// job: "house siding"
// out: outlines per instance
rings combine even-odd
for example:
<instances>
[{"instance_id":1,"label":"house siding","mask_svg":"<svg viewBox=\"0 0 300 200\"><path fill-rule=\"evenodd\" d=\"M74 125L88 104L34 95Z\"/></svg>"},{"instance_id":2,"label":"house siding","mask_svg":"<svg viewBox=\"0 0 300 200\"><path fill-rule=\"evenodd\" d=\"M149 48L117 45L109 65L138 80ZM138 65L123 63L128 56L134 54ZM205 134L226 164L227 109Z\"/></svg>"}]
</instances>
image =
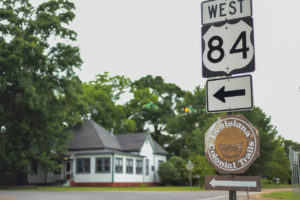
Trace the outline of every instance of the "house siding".
<instances>
[{"instance_id":1,"label":"house siding","mask_svg":"<svg viewBox=\"0 0 300 200\"><path fill-rule=\"evenodd\" d=\"M165 162L166 160L166 156L164 155L159 155L155 154L154 156L154 160L155 164L154 163L155 169L155 177L154 182L161 182L161 180L158 173L159 167L159 165L160 161Z\"/></svg>"},{"instance_id":2,"label":"house siding","mask_svg":"<svg viewBox=\"0 0 300 200\"><path fill-rule=\"evenodd\" d=\"M101 154L102 155L84 155L76 156L76 157L73 161L73 166L74 181L78 183L83 182L101 182L105 183L108 182L112 182L112 155L110 154L105 155ZM110 172L108 173L100 173L96 172L96 158L101 158L101 157L105 158L106 157L110 157ZM76 165L76 160L79 158L90 158L90 173L77 173L76 170L77 166Z\"/></svg>"},{"instance_id":3,"label":"house siding","mask_svg":"<svg viewBox=\"0 0 300 200\"><path fill-rule=\"evenodd\" d=\"M146 183L150 186L151 185L156 185L161 182L158 172L159 166L159 161L166 162L166 156L154 154L154 143L153 145L152 140L149 136L145 141L142 147L140 152L131 152L132 156L120 154L111 154L103 155L105 154L97 155L84 155L76 156L76 158L90 158L90 174L80 174L76 173L76 159L73 160L73 173L75 174L74 179L74 185L79 186L123 186L137 186L142 183ZM96 159L101 157L110 157L111 168L110 169L110 173L95 173ZM116 158L123 158L123 173L116 173L114 166L112 168L112 160ZM126 159L133 159L133 173L131 174L126 173ZM143 163L143 170L142 174L136 174L136 159L142 159ZM150 174L146 175L146 159L150 160L149 161L149 173Z\"/></svg>"},{"instance_id":4,"label":"house siding","mask_svg":"<svg viewBox=\"0 0 300 200\"><path fill-rule=\"evenodd\" d=\"M48 172L44 170L41 166L38 166L37 170L37 174L29 175L28 176L28 182L30 183L41 184L54 183L56 181L61 179L62 177L62 175L60 174L56 174L52 172Z\"/></svg>"},{"instance_id":5,"label":"house siding","mask_svg":"<svg viewBox=\"0 0 300 200\"><path fill-rule=\"evenodd\" d=\"M140 155L145 156L145 157L143 160L143 172L144 182L155 182L155 178L156 174L155 171L152 170L152 166L156 165L155 164L155 161L153 151L154 153L154 147L151 141L150 137L148 137L145 141L141 149ZM146 175L146 159L149 159L149 175Z\"/></svg>"},{"instance_id":6,"label":"house siding","mask_svg":"<svg viewBox=\"0 0 300 200\"><path fill-rule=\"evenodd\" d=\"M117 183L122 183L131 182L142 183L143 181L143 174L136 174L136 160L143 160L143 158L137 155L138 156L128 156L120 155L116 154L115 157L122 158L123 158L123 172L121 173L114 173L114 182ZM133 173L131 174L126 173L126 159L132 159L133 161Z\"/></svg>"}]
</instances>

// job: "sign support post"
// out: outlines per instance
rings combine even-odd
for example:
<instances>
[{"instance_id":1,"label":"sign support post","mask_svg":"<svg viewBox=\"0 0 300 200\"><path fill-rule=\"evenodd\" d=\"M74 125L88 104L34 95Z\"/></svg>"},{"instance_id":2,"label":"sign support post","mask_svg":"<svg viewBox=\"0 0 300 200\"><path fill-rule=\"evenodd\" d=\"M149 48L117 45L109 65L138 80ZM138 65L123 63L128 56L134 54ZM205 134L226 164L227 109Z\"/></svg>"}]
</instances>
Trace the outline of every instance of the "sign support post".
<instances>
[{"instance_id":1,"label":"sign support post","mask_svg":"<svg viewBox=\"0 0 300 200\"><path fill-rule=\"evenodd\" d=\"M237 199L236 196L236 191L231 191L233 190L229 191L229 200L236 200Z\"/></svg>"},{"instance_id":2,"label":"sign support post","mask_svg":"<svg viewBox=\"0 0 300 200\"><path fill-rule=\"evenodd\" d=\"M236 196L236 191L234 190L229 190L229 200L236 200L237 199ZM228 116L232 114L232 112L227 112L226 115ZM237 175L233 174L230 176L234 177Z\"/></svg>"},{"instance_id":3,"label":"sign support post","mask_svg":"<svg viewBox=\"0 0 300 200\"><path fill-rule=\"evenodd\" d=\"M190 183L190 188L192 191L192 175L191 171L189 171L189 175Z\"/></svg>"},{"instance_id":4,"label":"sign support post","mask_svg":"<svg viewBox=\"0 0 300 200\"><path fill-rule=\"evenodd\" d=\"M234 190L230 190L229 193L229 200L236 200L236 191ZM235 174L232 174L232 177L235 177ZM227 115L230 115L230 112L228 112Z\"/></svg>"},{"instance_id":5,"label":"sign support post","mask_svg":"<svg viewBox=\"0 0 300 200\"><path fill-rule=\"evenodd\" d=\"M193 163L189 160L187 164L186 163L186 168L189 172L189 176L190 186L190 190L192 190L192 171L194 167Z\"/></svg>"}]
</instances>

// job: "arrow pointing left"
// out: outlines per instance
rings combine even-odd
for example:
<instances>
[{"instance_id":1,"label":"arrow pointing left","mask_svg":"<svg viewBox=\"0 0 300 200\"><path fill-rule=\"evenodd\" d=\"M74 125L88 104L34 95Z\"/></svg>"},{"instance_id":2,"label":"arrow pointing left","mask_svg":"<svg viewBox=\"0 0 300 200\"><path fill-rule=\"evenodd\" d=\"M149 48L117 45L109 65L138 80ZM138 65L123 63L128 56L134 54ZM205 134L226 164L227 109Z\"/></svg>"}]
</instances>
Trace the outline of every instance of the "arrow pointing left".
<instances>
[{"instance_id":1,"label":"arrow pointing left","mask_svg":"<svg viewBox=\"0 0 300 200\"><path fill-rule=\"evenodd\" d=\"M205 189L210 190L224 190L245 191L261 191L261 177L259 176L233 176L235 177L227 176L212 176L206 175L205 178Z\"/></svg>"},{"instance_id":2,"label":"arrow pointing left","mask_svg":"<svg viewBox=\"0 0 300 200\"><path fill-rule=\"evenodd\" d=\"M228 112L236 110L248 110L253 108L252 84L252 79L250 75L246 75L244 76L229 77L218 79L213 79L207 80L206 86L207 108L207 112Z\"/></svg>"},{"instance_id":3,"label":"arrow pointing left","mask_svg":"<svg viewBox=\"0 0 300 200\"><path fill-rule=\"evenodd\" d=\"M226 180L216 180L215 178L210 181L210 185L214 187L214 188L218 186L221 187L219 186L232 187L257 187L257 185L256 181L242 181Z\"/></svg>"},{"instance_id":4,"label":"arrow pointing left","mask_svg":"<svg viewBox=\"0 0 300 200\"><path fill-rule=\"evenodd\" d=\"M213 96L224 103L225 103L225 97L229 97L244 96L245 94L245 89L237 90L225 91L225 86L224 86L218 90Z\"/></svg>"}]
</instances>

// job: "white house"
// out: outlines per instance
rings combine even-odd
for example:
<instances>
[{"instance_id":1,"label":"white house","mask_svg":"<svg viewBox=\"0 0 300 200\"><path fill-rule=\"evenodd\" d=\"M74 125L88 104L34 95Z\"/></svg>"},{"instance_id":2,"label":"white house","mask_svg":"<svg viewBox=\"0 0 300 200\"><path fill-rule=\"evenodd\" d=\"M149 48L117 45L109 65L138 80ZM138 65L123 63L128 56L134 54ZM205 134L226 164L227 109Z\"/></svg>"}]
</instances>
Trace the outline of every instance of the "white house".
<instances>
[{"instance_id":1,"label":"white house","mask_svg":"<svg viewBox=\"0 0 300 200\"><path fill-rule=\"evenodd\" d=\"M68 186L137 186L141 184L149 185L157 185L160 181L158 170L160 163L166 161L167 152L158 144L153 140L150 134L146 133L137 133L118 135L114 135L93 121L88 119L81 125L74 127L74 138L70 143L63 164L63 168L60 173L46 172L37 166L36 175L27 177L30 183L39 184L45 184L54 183L58 181L65 181Z\"/></svg>"}]
</instances>

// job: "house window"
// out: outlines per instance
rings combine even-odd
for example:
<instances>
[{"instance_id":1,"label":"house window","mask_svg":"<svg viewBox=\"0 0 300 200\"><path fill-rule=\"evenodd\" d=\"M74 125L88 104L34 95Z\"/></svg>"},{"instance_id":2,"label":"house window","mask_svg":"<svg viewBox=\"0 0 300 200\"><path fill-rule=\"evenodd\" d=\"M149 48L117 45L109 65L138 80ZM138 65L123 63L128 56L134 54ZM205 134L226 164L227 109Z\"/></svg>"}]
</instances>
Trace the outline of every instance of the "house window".
<instances>
[{"instance_id":1,"label":"house window","mask_svg":"<svg viewBox=\"0 0 300 200\"><path fill-rule=\"evenodd\" d=\"M143 161L141 160L136 160L136 174L142 174Z\"/></svg>"},{"instance_id":2,"label":"house window","mask_svg":"<svg viewBox=\"0 0 300 200\"><path fill-rule=\"evenodd\" d=\"M149 175L149 159L147 159L145 160L146 164L145 162L145 167L146 175Z\"/></svg>"},{"instance_id":3,"label":"house window","mask_svg":"<svg viewBox=\"0 0 300 200\"><path fill-rule=\"evenodd\" d=\"M77 158L76 163L77 161L76 166L76 173L90 173L90 158Z\"/></svg>"},{"instance_id":4,"label":"house window","mask_svg":"<svg viewBox=\"0 0 300 200\"><path fill-rule=\"evenodd\" d=\"M164 162L163 160L159 160L158 162L158 166L160 166L160 164Z\"/></svg>"},{"instance_id":5,"label":"house window","mask_svg":"<svg viewBox=\"0 0 300 200\"><path fill-rule=\"evenodd\" d=\"M102 158L96 158L96 172L99 173L110 173L110 158L108 157L104 157Z\"/></svg>"},{"instance_id":6,"label":"house window","mask_svg":"<svg viewBox=\"0 0 300 200\"><path fill-rule=\"evenodd\" d=\"M133 159L126 159L126 173L131 174L133 173Z\"/></svg>"},{"instance_id":7,"label":"house window","mask_svg":"<svg viewBox=\"0 0 300 200\"><path fill-rule=\"evenodd\" d=\"M115 158L115 172L118 173L123 173L123 158Z\"/></svg>"}]
</instances>

